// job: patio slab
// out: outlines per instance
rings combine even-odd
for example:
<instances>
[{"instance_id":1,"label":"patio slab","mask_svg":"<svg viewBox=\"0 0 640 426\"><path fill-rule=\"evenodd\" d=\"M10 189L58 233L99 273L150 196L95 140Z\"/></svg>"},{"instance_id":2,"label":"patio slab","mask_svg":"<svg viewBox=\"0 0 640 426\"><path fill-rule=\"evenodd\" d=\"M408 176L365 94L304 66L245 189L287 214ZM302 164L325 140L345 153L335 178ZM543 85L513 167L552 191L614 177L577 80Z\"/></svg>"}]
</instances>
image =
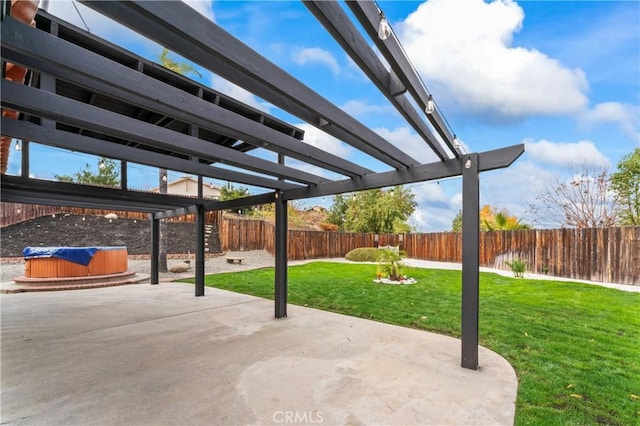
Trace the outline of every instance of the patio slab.
<instances>
[{"instance_id":1,"label":"patio slab","mask_svg":"<svg viewBox=\"0 0 640 426\"><path fill-rule=\"evenodd\" d=\"M1 295L1 423L16 425L63 424L137 424L224 424L513 424L517 383L515 372L501 356L481 347L479 372L460 368L460 341L451 337L290 305L288 319L273 319L273 301L207 288L205 297L194 298L192 284L164 283L157 286L139 285L84 290Z\"/></svg>"}]
</instances>

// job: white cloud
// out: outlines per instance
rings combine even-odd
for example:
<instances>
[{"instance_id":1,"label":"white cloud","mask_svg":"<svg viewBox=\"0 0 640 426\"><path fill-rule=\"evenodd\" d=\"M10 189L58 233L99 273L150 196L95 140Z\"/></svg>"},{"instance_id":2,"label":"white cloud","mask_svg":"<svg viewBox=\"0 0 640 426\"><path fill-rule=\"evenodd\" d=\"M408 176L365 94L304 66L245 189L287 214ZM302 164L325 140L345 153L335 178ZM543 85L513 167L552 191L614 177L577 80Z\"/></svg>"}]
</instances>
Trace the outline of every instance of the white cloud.
<instances>
[{"instance_id":1,"label":"white cloud","mask_svg":"<svg viewBox=\"0 0 640 426\"><path fill-rule=\"evenodd\" d=\"M209 0L181 0L185 3L205 17L214 22L215 22L215 15L213 11L213 2Z\"/></svg>"},{"instance_id":2,"label":"white cloud","mask_svg":"<svg viewBox=\"0 0 640 426\"><path fill-rule=\"evenodd\" d=\"M269 113L270 109L273 106L267 102L263 101L250 92L233 83L226 80L216 75L212 75L211 82L211 87L216 90L238 101L264 112Z\"/></svg>"},{"instance_id":3,"label":"white cloud","mask_svg":"<svg viewBox=\"0 0 640 426\"><path fill-rule=\"evenodd\" d=\"M560 114L574 114L584 109L587 102L587 83L584 73L578 69L570 69L540 51L511 46L513 35L521 29L524 16L523 10L515 3L509 0L495 0L488 3L481 0L430 0L422 4L397 28L404 47L415 66L424 77L428 85L436 85L442 93L470 111L488 113L502 117L519 117L531 114L551 115Z\"/></svg>"},{"instance_id":4,"label":"white cloud","mask_svg":"<svg viewBox=\"0 0 640 426\"><path fill-rule=\"evenodd\" d=\"M355 117L360 117L372 114L391 114L395 113L395 109L390 105L381 105L369 104L363 101L359 100L349 100L340 108L347 113Z\"/></svg>"},{"instance_id":5,"label":"white cloud","mask_svg":"<svg viewBox=\"0 0 640 426\"><path fill-rule=\"evenodd\" d=\"M73 24L94 34L121 46L126 46L134 43L145 47L149 54L159 56L161 51L161 46L130 29L99 13L79 2L75 2L77 9L71 1L65 0L55 0L49 2L48 12L64 20Z\"/></svg>"},{"instance_id":6,"label":"white cloud","mask_svg":"<svg viewBox=\"0 0 640 426\"><path fill-rule=\"evenodd\" d=\"M320 167L298 160L297 159L287 158L285 164L287 166L295 169L301 171L309 173L314 175L319 176L330 179L335 179L338 175L343 179L344 177L341 176Z\"/></svg>"},{"instance_id":7,"label":"white cloud","mask_svg":"<svg viewBox=\"0 0 640 426\"><path fill-rule=\"evenodd\" d=\"M566 167L570 164L608 168L611 164L609 159L603 154L598 149L592 141L581 141L573 143L553 142L545 140L536 141L527 140L525 143L525 151L527 156L530 160L549 165L562 166Z\"/></svg>"},{"instance_id":8,"label":"white cloud","mask_svg":"<svg viewBox=\"0 0 640 426\"><path fill-rule=\"evenodd\" d=\"M446 194L441 185L436 182L424 182L410 186L415 196L415 200L419 205L443 208L447 208L451 207L451 198Z\"/></svg>"},{"instance_id":9,"label":"white cloud","mask_svg":"<svg viewBox=\"0 0 640 426\"><path fill-rule=\"evenodd\" d=\"M348 158L353 153L353 149L344 143L332 136L307 123L294 124L294 126L299 128L305 132L303 142L343 158Z\"/></svg>"},{"instance_id":10,"label":"white cloud","mask_svg":"<svg viewBox=\"0 0 640 426\"><path fill-rule=\"evenodd\" d=\"M416 209L410 218L409 223L416 227L421 232L438 232L450 230L452 221L461 206L459 200L460 196L458 192L452 196L447 193L443 185L436 182L425 182L411 185L411 189L415 196L415 200L418 205Z\"/></svg>"},{"instance_id":11,"label":"white cloud","mask_svg":"<svg viewBox=\"0 0 640 426\"><path fill-rule=\"evenodd\" d=\"M481 205L489 204L500 209L506 208L509 213L521 217L525 214L529 203L533 201L537 193L551 180L555 177L557 172L553 169L542 167L532 162L519 160L515 164L508 168L481 173L480 189L481 193Z\"/></svg>"},{"instance_id":12,"label":"white cloud","mask_svg":"<svg viewBox=\"0 0 640 426\"><path fill-rule=\"evenodd\" d=\"M640 143L640 111L638 107L633 105L614 102L606 102L598 104L592 109L587 110L579 116L579 123L583 126L589 128L596 126L603 123L613 123L618 125L623 133L624 133L637 143Z\"/></svg>"},{"instance_id":13,"label":"white cloud","mask_svg":"<svg viewBox=\"0 0 640 426\"><path fill-rule=\"evenodd\" d=\"M293 54L293 60L297 65L319 64L327 67L332 71L334 75L338 75L340 72L340 67L337 61L330 52L318 47L313 47L309 48L305 48L297 49Z\"/></svg>"},{"instance_id":14,"label":"white cloud","mask_svg":"<svg viewBox=\"0 0 640 426\"><path fill-rule=\"evenodd\" d=\"M434 162L439 160L427 143L411 129L405 126L406 127L399 127L391 130L386 128L378 128L373 130L385 139L393 144L403 151L407 153L423 164Z\"/></svg>"}]
</instances>

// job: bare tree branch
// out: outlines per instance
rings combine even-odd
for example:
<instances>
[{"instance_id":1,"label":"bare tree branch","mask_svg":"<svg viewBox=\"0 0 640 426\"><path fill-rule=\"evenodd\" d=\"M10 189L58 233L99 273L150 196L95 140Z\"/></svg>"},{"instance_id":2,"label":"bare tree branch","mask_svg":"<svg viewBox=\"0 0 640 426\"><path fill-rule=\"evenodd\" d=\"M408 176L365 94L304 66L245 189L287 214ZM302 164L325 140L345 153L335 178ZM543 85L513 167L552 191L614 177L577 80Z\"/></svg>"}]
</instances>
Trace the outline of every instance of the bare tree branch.
<instances>
[{"instance_id":1,"label":"bare tree branch","mask_svg":"<svg viewBox=\"0 0 640 426\"><path fill-rule=\"evenodd\" d=\"M529 210L538 217L540 222L552 224L562 227L590 228L615 226L618 221L619 204L613 195L610 186L610 179L606 169L593 168L586 166L570 166L570 176L558 176L546 185L544 189L537 194L535 203L529 205Z\"/></svg>"}]
</instances>

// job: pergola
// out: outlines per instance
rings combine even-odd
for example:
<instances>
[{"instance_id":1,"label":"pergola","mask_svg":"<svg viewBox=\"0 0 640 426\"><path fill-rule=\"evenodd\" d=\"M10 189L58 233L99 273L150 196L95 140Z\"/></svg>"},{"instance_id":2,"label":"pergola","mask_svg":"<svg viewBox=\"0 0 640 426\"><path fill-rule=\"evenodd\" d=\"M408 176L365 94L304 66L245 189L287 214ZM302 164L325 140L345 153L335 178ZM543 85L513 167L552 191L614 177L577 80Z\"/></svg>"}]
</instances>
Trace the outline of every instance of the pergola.
<instances>
[{"instance_id":1,"label":"pergola","mask_svg":"<svg viewBox=\"0 0 640 426\"><path fill-rule=\"evenodd\" d=\"M304 131L157 65L40 10L36 18L37 28L32 28L3 13L1 41L3 68L6 62L21 64L32 71L28 84L19 84L2 79L2 107L21 112L18 121L2 117L2 135L23 140L21 176L2 175L2 201L150 212L152 228L151 284L158 284L159 220L189 213L196 214L195 296L204 296L204 213L210 211L275 202L275 318L287 317L287 202L294 200L446 178L463 176L462 368L478 368L479 204L479 172L508 167L524 152L523 144L481 153L463 153L438 109L432 107L432 99L388 26L378 35L382 12L373 1L349 1L345 2L367 33L362 34L338 1L307 1L303 3L438 157L436 162L423 164L361 123L218 26L181 2L155 1L81 1L86 5L331 135L389 167L380 173L303 142ZM29 141L112 158L122 161L121 188L101 188L29 178ZM134 191L127 187L127 162L186 172L200 177L198 199ZM265 188L266 193L226 202L204 200L202 196L203 176ZM334 180L285 164L288 157L341 176ZM277 160L269 160L250 153L258 147L277 153ZM369 44L374 43L384 62Z\"/></svg>"}]
</instances>

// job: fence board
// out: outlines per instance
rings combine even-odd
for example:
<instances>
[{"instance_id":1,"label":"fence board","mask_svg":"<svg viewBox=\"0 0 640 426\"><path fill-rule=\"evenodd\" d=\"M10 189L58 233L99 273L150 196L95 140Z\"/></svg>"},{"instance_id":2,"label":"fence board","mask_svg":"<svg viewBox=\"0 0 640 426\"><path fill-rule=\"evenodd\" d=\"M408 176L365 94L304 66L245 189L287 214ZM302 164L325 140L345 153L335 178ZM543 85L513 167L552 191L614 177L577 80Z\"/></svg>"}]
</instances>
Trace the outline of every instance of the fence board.
<instances>
[{"instance_id":1,"label":"fence board","mask_svg":"<svg viewBox=\"0 0 640 426\"><path fill-rule=\"evenodd\" d=\"M640 285L640 226L585 229L556 229L482 232L480 236L480 265L509 270L507 263L516 258L525 261L529 272L571 278ZM357 247L399 246L412 258L445 262L461 262L462 243L461 234L447 232L439 233L399 235L290 230L288 237L288 256L290 260L341 257ZM235 219L221 218L221 212L207 212L206 224L217 224L222 250L227 251L265 250L274 255L275 226L271 223L260 220ZM65 213L84 215L103 215L115 212L119 217L143 220L148 220L148 214L132 212L119 212L10 203L2 203L2 226L46 215ZM190 222L195 220L194 215L187 215L172 220Z\"/></svg>"}]
</instances>

